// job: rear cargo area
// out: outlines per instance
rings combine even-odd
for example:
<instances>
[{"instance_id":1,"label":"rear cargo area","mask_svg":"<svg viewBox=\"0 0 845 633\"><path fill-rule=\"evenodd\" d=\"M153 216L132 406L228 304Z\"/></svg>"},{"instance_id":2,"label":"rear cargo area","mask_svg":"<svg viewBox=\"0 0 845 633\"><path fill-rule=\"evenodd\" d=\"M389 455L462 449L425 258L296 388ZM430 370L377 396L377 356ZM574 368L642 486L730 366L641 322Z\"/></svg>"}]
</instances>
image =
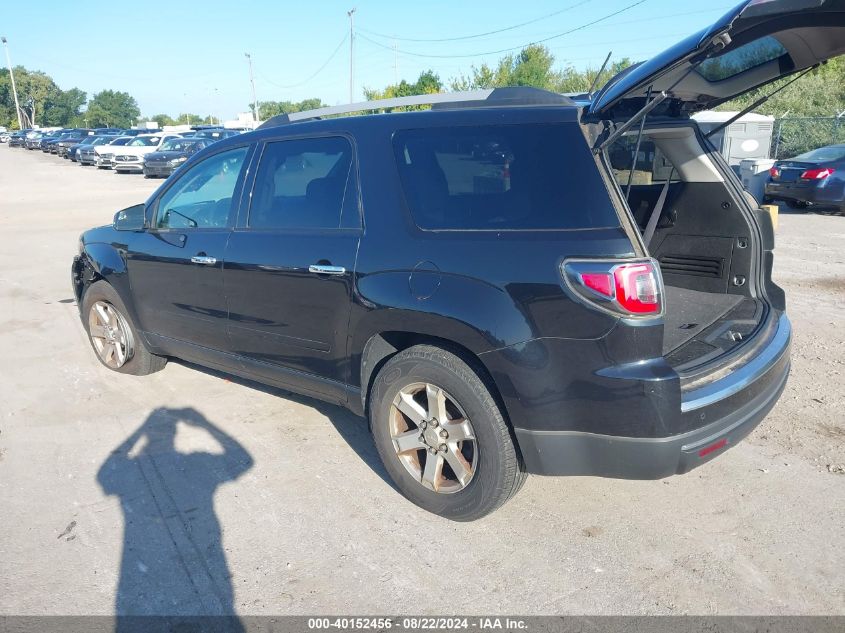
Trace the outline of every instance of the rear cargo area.
<instances>
[{"instance_id":1,"label":"rear cargo area","mask_svg":"<svg viewBox=\"0 0 845 633\"><path fill-rule=\"evenodd\" d=\"M636 145L636 135L625 135L607 151L615 179L624 193L628 191L627 200L634 221L645 239L649 222L665 187L665 201L657 217L654 233L647 245L648 252L659 264L664 282L664 333L662 353L676 370L685 370L711 362L728 353L753 335L765 313L764 302L757 297L751 283L753 248L752 241L757 233L740 207L745 201L737 200L725 181L724 175L700 144L693 128L689 126L647 130L640 143L637 160L633 161Z\"/></svg>"},{"instance_id":2,"label":"rear cargo area","mask_svg":"<svg viewBox=\"0 0 845 633\"><path fill-rule=\"evenodd\" d=\"M663 355L675 369L684 370L712 361L729 352L752 336L764 315L763 302L752 298L735 295L711 293L666 286L665 305Z\"/></svg>"},{"instance_id":3,"label":"rear cargo area","mask_svg":"<svg viewBox=\"0 0 845 633\"><path fill-rule=\"evenodd\" d=\"M725 315L729 313L739 304L743 302L743 297L733 295L709 293L677 287L667 286L665 290L665 300L666 310L663 346L663 354L667 355L696 337L700 332L718 321Z\"/></svg>"}]
</instances>

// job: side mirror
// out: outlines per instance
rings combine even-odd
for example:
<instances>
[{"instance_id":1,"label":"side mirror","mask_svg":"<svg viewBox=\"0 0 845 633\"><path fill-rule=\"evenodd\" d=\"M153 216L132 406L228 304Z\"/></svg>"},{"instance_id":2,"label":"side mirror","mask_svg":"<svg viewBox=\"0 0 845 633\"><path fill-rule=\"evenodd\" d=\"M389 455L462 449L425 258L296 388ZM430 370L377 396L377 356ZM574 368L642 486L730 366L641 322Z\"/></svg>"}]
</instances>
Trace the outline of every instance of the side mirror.
<instances>
[{"instance_id":1,"label":"side mirror","mask_svg":"<svg viewBox=\"0 0 845 633\"><path fill-rule=\"evenodd\" d=\"M118 231L138 231L143 230L146 226L145 205L139 204L127 208L117 212L114 217L113 224L114 229Z\"/></svg>"}]
</instances>

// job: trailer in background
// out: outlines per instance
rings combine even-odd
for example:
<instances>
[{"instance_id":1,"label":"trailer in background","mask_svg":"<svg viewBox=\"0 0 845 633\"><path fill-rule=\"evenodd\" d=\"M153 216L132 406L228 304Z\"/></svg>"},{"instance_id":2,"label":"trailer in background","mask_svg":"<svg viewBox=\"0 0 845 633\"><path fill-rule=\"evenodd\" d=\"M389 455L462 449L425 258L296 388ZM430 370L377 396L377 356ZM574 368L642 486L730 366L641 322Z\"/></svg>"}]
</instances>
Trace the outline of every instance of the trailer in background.
<instances>
[{"instance_id":1,"label":"trailer in background","mask_svg":"<svg viewBox=\"0 0 845 633\"><path fill-rule=\"evenodd\" d=\"M771 144L774 125L774 117L760 114L748 113L727 127L713 135L710 140L723 156L731 167L738 172L741 161L748 159L770 159ZM692 119L696 121L703 132L707 133L735 116L738 112L704 111L693 115Z\"/></svg>"}]
</instances>

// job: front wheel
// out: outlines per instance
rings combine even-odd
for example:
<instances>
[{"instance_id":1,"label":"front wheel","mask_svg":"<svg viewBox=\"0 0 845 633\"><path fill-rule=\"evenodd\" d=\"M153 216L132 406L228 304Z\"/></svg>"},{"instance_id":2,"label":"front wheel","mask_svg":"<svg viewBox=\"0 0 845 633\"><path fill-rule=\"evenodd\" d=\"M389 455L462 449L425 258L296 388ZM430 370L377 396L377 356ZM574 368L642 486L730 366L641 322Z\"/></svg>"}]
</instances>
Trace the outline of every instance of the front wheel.
<instances>
[{"instance_id":1,"label":"front wheel","mask_svg":"<svg viewBox=\"0 0 845 633\"><path fill-rule=\"evenodd\" d=\"M111 370L122 373L136 375L147 375L160 370L166 365L166 359L151 353L146 349L120 297L111 285L104 281L98 281L90 286L84 294L81 313L84 325L91 344L100 362Z\"/></svg>"},{"instance_id":2,"label":"front wheel","mask_svg":"<svg viewBox=\"0 0 845 633\"><path fill-rule=\"evenodd\" d=\"M400 352L386 363L374 380L369 409L371 427L377 449L388 473L402 493L415 504L431 512L456 521L471 521L489 514L502 505L520 489L526 477L508 426L486 380L459 356L436 346L419 345Z\"/></svg>"}]
</instances>

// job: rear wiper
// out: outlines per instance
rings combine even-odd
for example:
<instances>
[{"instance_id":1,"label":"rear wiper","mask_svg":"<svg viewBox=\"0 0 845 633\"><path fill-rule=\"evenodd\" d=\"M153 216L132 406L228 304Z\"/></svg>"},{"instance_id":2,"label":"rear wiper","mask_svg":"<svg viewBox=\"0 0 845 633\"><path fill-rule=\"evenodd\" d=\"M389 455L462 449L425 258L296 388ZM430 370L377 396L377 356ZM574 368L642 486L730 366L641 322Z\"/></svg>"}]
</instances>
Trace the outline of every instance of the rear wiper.
<instances>
[{"instance_id":1,"label":"rear wiper","mask_svg":"<svg viewBox=\"0 0 845 633\"><path fill-rule=\"evenodd\" d=\"M729 126L739 119L752 111L767 101L773 96L785 88L817 68L820 64L816 64L798 75L787 83L757 100L747 107L726 121L711 130L704 135L707 139Z\"/></svg>"}]
</instances>

